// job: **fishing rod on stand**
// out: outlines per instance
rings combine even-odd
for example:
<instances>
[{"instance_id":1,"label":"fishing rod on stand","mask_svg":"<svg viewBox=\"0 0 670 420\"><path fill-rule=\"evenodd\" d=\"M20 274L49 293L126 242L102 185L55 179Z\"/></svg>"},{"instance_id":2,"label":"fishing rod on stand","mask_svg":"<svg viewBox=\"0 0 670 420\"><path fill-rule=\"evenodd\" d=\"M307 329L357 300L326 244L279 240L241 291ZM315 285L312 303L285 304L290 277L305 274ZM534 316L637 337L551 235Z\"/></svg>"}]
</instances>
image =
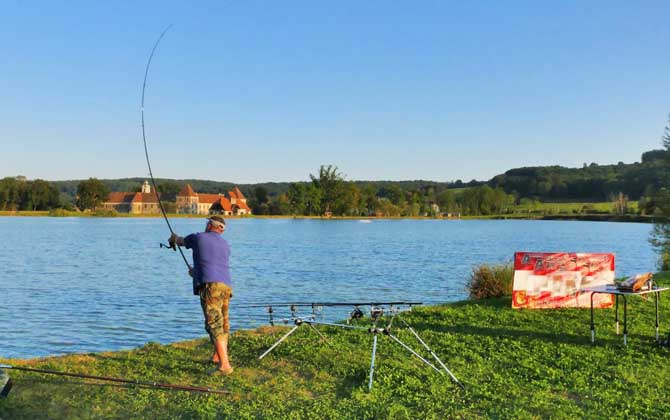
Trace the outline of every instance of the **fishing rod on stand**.
<instances>
[{"instance_id":1,"label":"fishing rod on stand","mask_svg":"<svg viewBox=\"0 0 670 420\"><path fill-rule=\"evenodd\" d=\"M293 323L293 327L283 335L258 357L259 361L264 358L299 329L302 325L307 325L319 335L323 341L327 339L315 326L319 325L363 331L372 335L373 340L368 385L368 390L372 389L377 349L379 341L379 336L386 336L399 345L432 369L442 375L448 374L453 382L462 389L466 388L437 355L409 324L399 315L403 312L411 311L413 306L421 305L421 302L411 302L399 301L397 302L312 302L257 304L241 305L248 308L261 307L266 307L272 326L276 323L275 315L278 307L288 307L291 313L290 317L283 319L283 323ZM400 339L393 333L395 329L393 323L396 318L401 321L403 326L408 329L417 340L437 362L441 368L436 366ZM316 308L345 306L354 307L345 323L335 323L316 320ZM369 307L370 326L351 325L352 321L362 319L366 314L360 307ZM302 316L298 313L300 308L312 308L312 314ZM386 318L388 321L385 326L379 326Z\"/></svg>"}]
</instances>

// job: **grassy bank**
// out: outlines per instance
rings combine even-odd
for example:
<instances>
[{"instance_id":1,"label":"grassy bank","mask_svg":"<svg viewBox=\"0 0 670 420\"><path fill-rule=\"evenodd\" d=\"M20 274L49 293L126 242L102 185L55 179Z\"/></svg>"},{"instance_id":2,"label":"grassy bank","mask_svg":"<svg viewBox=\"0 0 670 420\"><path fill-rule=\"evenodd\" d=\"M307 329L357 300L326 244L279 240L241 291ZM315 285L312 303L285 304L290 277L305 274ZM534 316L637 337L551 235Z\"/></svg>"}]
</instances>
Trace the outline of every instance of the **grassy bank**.
<instances>
[{"instance_id":1,"label":"grassy bank","mask_svg":"<svg viewBox=\"0 0 670 420\"><path fill-rule=\"evenodd\" d=\"M237 332L231 339L231 352L236 370L230 378L204 376L209 347L205 339L167 345L150 344L132 351L78 355L23 361L3 360L9 363L85 373L208 386L230 390L229 397L102 384L10 370L16 384L9 398L0 400L0 419L64 418L312 418L391 419L430 418L517 418L664 418L670 410L667 392L670 386L670 351L654 345L653 300L633 299L629 305L629 346L624 348L621 336L614 335L614 309L596 310L596 345L589 343L589 310L513 311L508 298L421 308L405 316L466 386L465 392L452 385L447 377L439 376L386 337L380 339L373 392L366 390L372 337L364 333L323 328L331 344L320 343L308 328L301 329L260 363L256 357L287 329L282 327ZM667 334L670 323L670 297L664 294L661 305L662 334ZM415 348L420 348L408 332L398 330L397 335ZM668 275L659 278L668 285Z\"/></svg>"}]
</instances>

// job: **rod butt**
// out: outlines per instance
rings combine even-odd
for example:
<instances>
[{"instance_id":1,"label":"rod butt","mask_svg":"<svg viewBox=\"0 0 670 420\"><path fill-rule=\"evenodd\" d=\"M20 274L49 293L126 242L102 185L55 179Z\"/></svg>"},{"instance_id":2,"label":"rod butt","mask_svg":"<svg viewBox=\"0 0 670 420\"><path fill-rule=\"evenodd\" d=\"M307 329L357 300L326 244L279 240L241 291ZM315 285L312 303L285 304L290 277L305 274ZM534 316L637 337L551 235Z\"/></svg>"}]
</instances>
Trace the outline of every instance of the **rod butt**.
<instances>
[{"instance_id":1,"label":"rod butt","mask_svg":"<svg viewBox=\"0 0 670 420\"><path fill-rule=\"evenodd\" d=\"M13 385L11 378L5 372L1 371L0 372L0 397L7 397Z\"/></svg>"}]
</instances>

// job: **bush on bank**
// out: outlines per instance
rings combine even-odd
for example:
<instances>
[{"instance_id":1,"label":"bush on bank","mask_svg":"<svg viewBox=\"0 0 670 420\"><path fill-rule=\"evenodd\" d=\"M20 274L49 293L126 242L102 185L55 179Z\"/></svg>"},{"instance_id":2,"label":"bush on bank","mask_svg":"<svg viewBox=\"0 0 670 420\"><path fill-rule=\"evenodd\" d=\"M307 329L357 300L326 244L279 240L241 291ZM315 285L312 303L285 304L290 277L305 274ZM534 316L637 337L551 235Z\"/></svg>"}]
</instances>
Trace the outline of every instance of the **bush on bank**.
<instances>
[{"instance_id":1,"label":"bush on bank","mask_svg":"<svg viewBox=\"0 0 670 420\"><path fill-rule=\"evenodd\" d=\"M473 267L472 272L467 287L471 299L482 299L507 296L511 296L512 292L514 271L513 264L483 264Z\"/></svg>"}]
</instances>

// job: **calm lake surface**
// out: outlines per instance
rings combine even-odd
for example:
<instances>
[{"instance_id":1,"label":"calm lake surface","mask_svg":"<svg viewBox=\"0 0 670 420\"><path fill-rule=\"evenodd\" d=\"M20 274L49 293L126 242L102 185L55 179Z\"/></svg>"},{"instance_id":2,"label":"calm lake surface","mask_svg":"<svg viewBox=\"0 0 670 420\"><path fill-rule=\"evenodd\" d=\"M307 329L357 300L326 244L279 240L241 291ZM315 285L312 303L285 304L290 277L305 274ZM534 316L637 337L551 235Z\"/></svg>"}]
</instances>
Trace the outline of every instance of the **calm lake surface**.
<instances>
[{"instance_id":1,"label":"calm lake surface","mask_svg":"<svg viewBox=\"0 0 670 420\"><path fill-rule=\"evenodd\" d=\"M274 219L230 219L224 237L231 243L234 295L230 309L232 329L249 328L268 323L264 309L243 307L252 303L292 301L352 301L415 300L431 304L459 300L467 296L464 288L473 264L511 261L514 251L615 252L617 276L654 270L656 258L647 240L651 224L556 221L491 221L399 220L345 221ZM198 298L192 295L190 278L178 253L157 247L170 235L162 218L48 218L0 217L0 236L4 247L0 257L0 357L28 357L131 348L153 341L165 343L205 336ZM204 219L171 219L174 229L183 235L204 229ZM325 308L326 319L343 319L351 308L339 312Z\"/></svg>"}]
</instances>

